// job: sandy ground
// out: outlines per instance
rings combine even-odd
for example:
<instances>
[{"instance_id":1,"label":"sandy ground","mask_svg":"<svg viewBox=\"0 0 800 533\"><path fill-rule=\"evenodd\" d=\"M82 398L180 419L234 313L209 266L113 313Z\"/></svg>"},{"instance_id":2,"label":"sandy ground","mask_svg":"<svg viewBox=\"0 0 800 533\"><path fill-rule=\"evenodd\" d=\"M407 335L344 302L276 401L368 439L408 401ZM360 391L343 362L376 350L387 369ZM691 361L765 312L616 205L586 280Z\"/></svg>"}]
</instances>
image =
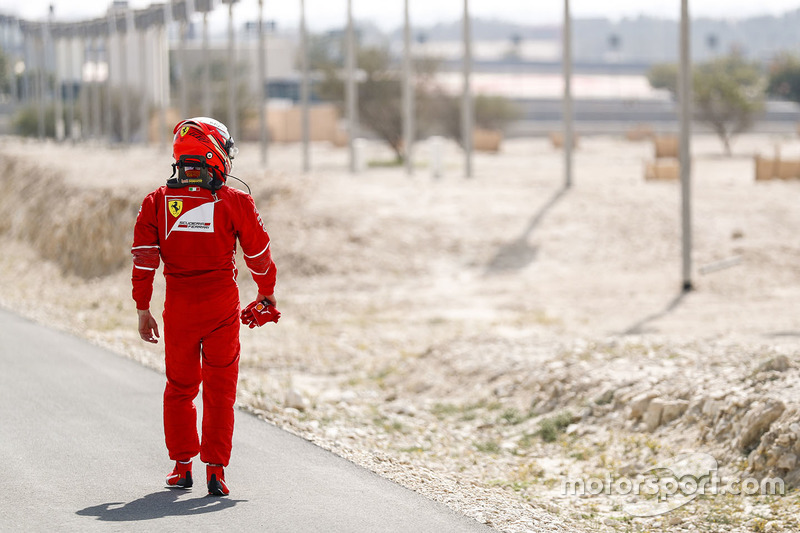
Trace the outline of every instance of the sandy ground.
<instances>
[{"instance_id":1,"label":"sandy ground","mask_svg":"<svg viewBox=\"0 0 800 533\"><path fill-rule=\"evenodd\" d=\"M244 332L239 404L264 418L503 531L764 531L797 530L798 497L791 483L787 495L769 498L701 497L668 514L642 519L624 511L625 498L564 496L557 490L565 477L637 471L689 449L712 454L728 475L761 474L756 456L770 451L762 436L792 421L800 396L796 387L800 341L800 251L798 243L800 181L755 182L752 155L770 155L778 144L784 157L800 157L798 138L751 135L738 139L728 159L716 138L701 136L694 139L693 228L693 293L681 293L679 184L643 181L644 161L652 157L652 145L605 137L584 137L576 154L574 187L563 190L562 157L545 139L506 140L500 154L477 154L474 179L464 179L459 149L446 145L444 175L434 180L428 167L430 145L420 143L413 177L396 168L374 168L355 176L347 173L347 151L315 144L310 174L300 173L299 146L274 146L267 169L260 168L257 147L244 145L233 172L249 183L270 232L279 275L277 295L283 316L278 326ZM132 220L142 196L169 177L167 150L43 144L4 138L0 144L4 174L0 305L68 330L161 369L162 353L138 340L127 263ZM634 405L647 393L659 401L681 406L680 415L651 427ZM771 419L752 442L740 443L737 436L756 424L755 406L781 401L780 418ZM251 301L256 288L244 273L239 277L243 300ZM367 160L388 161L390 152L369 143ZM153 308L163 302L163 280L158 279ZM780 370L760 366L781 357ZM712 400L723 406L703 418Z\"/></svg>"}]
</instances>

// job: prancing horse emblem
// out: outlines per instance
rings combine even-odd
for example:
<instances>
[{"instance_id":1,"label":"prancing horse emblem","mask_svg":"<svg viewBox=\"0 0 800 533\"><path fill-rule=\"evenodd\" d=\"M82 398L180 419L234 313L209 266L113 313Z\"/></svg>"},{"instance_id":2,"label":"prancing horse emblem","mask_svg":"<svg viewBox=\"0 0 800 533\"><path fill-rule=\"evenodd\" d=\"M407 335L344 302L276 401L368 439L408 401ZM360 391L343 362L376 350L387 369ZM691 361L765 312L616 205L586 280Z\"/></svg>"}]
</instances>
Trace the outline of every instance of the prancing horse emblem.
<instances>
[{"instance_id":1,"label":"prancing horse emblem","mask_svg":"<svg viewBox=\"0 0 800 533\"><path fill-rule=\"evenodd\" d=\"M169 202L168 207L169 205L169 210L172 215L177 218L182 212L183 202L182 200L174 200Z\"/></svg>"}]
</instances>

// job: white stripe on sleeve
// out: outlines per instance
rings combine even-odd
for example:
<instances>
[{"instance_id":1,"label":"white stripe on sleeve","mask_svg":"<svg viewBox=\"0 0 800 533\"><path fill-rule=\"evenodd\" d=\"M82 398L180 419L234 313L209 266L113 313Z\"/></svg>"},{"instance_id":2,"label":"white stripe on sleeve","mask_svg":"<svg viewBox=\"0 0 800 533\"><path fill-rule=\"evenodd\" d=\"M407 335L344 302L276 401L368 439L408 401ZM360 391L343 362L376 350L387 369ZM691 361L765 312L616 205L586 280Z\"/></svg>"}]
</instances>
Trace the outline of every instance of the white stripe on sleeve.
<instances>
[{"instance_id":1,"label":"white stripe on sleeve","mask_svg":"<svg viewBox=\"0 0 800 533\"><path fill-rule=\"evenodd\" d=\"M269 268L265 271L260 273L254 271L248 267L248 270L254 275L263 275L267 274L270 270L271 267Z\"/></svg>"},{"instance_id":2,"label":"white stripe on sleeve","mask_svg":"<svg viewBox=\"0 0 800 533\"><path fill-rule=\"evenodd\" d=\"M271 244L271 240L262 251L257 254L253 255L248 255L244 254L244 257L247 258L251 259L259 256L266 252L270 247Z\"/></svg>"}]
</instances>

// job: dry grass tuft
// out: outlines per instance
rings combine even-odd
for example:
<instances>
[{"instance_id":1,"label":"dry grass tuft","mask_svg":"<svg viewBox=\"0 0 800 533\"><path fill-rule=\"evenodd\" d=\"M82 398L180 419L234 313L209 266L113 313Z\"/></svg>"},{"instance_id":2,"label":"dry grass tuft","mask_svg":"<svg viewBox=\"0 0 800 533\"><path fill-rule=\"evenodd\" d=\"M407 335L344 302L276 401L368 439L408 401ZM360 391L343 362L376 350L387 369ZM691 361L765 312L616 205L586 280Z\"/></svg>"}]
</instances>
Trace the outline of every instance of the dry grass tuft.
<instances>
[{"instance_id":1,"label":"dry grass tuft","mask_svg":"<svg viewBox=\"0 0 800 533\"><path fill-rule=\"evenodd\" d=\"M8 234L31 245L43 258L55 262L66 274L74 274L87 279L111 274L130 264L129 246L132 241L132 231L139 205L139 196L127 191L80 189L67 185L61 177L53 171L35 167L4 154L0 160L0 183L4 193L0 198L0 210L5 214L0 223L0 234Z\"/></svg>"}]
</instances>

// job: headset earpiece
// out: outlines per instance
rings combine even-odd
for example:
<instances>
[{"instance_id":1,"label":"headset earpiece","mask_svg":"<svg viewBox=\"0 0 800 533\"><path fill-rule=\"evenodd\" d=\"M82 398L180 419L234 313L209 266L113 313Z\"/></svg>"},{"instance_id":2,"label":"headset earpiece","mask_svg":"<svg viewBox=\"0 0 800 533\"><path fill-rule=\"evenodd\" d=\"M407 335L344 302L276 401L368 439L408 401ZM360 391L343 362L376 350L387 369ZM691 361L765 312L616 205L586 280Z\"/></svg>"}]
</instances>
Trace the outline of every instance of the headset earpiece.
<instances>
[{"instance_id":1,"label":"headset earpiece","mask_svg":"<svg viewBox=\"0 0 800 533\"><path fill-rule=\"evenodd\" d=\"M177 163L173 163L173 177L177 168L177 178L169 180L168 185L172 188L180 188L188 186L197 186L210 190L214 192L222 187L223 181L213 175L216 168L208 164L204 156L196 155L181 155Z\"/></svg>"}]
</instances>

